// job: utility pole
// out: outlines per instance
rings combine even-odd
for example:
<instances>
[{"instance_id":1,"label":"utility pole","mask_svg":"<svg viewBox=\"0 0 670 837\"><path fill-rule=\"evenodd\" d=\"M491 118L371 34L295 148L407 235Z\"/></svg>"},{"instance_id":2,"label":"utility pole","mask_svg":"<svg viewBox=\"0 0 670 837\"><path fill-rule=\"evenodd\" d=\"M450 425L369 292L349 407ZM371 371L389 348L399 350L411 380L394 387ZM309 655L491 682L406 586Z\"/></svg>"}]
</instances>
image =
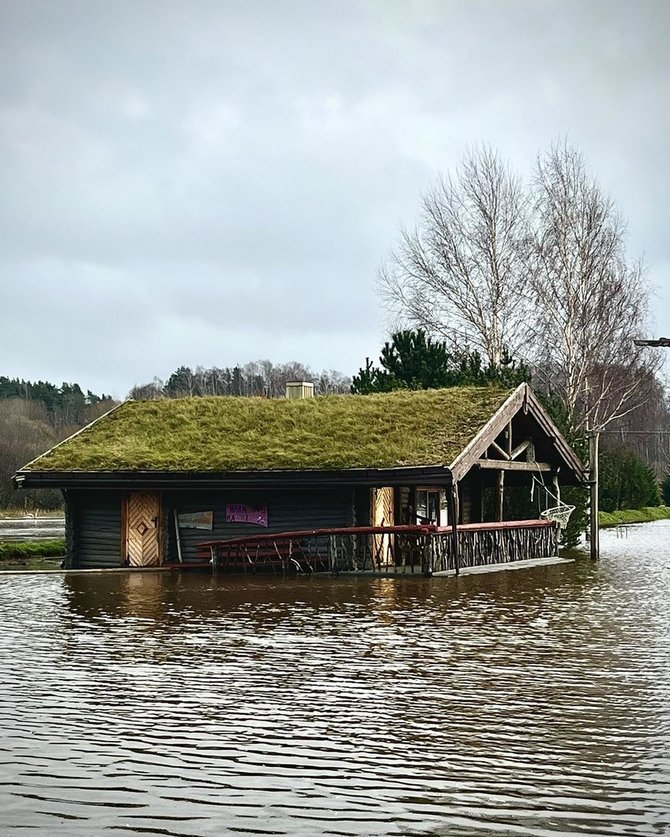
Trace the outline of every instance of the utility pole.
<instances>
[{"instance_id":1,"label":"utility pole","mask_svg":"<svg viewBox=\"0 0 670 837\"><path fill-rule=\"evenodd\" d=\"M636 346L661 347L666 348L670 348L670 338L660 338L656 339L638 339L633 341Z\"/></svg>"},{"instance_id":2,"label":"utility pole","mask_svg":"<svg viewBox=\"0 0 670 837\"><path fill-rule=\"evenodd\" d=\"M587 432L589 443L589 476L590 498L590 532L589 536L590 542L590 558L596 561L599 557L599 442L601 427L591 427ZM637 347L655 347L670 348L670 338L659 338L655 339L637 339L633 341Z\"/></svg>"},{"instance_id":3,"label":"utility pole","mask_svg":"<svg viewBox=\"0 0 670 837\"><path fill-rule=\"evenodd\" d=\"M589 445L589 474L590 496L590 531L589 535L590 545L590 556L592 560L598 560L599 555L599 445L600 429L595 427L588 431Z\"/></svg>"},{"instance_id":4,"label":"utility pole","mask_svg":"<svg viewBox=\"0 0 670 837\"><path fill-rule=\"evenodd\" d=\"M636 346L643 347L670 348L670 338L664 337L663 338L651 339L637 339L633 341Z\"/></svg>"}]
</instances>

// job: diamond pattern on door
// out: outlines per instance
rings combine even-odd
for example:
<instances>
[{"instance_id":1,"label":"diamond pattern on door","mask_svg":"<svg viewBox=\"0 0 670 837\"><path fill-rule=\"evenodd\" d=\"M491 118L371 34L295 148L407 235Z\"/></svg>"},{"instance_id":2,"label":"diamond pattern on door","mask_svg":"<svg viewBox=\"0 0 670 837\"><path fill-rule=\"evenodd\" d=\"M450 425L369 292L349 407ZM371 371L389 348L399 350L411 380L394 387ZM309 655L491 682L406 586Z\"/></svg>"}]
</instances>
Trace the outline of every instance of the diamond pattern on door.
<instances>
[{"instance_id":1,"label":"diamond pattern on door","mask_svg":"<svg viewBox=\"0 0 670 837\"><path fill-rule=\"evenodd\" d=\"M127 556L129 565L137 567L158 566L160 562L159 536L160 530L160 495L152 492L130 493L127 506Z\"/></svg>"}]
</instances>

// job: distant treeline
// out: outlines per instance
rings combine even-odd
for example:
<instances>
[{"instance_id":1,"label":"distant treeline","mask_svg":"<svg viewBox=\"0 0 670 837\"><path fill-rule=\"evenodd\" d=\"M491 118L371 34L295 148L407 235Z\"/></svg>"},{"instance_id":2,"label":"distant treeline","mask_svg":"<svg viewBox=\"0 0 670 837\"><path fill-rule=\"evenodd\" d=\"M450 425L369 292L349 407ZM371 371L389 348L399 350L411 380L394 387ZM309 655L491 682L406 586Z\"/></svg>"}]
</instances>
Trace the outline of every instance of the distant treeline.
<instances>
[{"instance_id":1,"label":"distant treeline","mask_svg":"<svg viewBox=\"0 0 670 837\"><path fill-rule=\"evenodd\" d=\"M95 415L100 414L98 409L91 411L91 407L105 402L110 408L113 403L112 397L104 394L98 395L88 390L84 393L79 384L64 382L59 386L46 381L31 382L23 379L0 376L0 400L15 399L38 403L44 406L45 415L56 428L72 425L81 425L90 420L91 412Z\"/></svg>"},{"instance_id":2,"label":"distant treeline","mask_svg":"<svg viewBox=\"0 0 670 837\"><path fill-rule=\"evenodd\" d=\"M0 376L0 507L37 504L41 507L56 508L62 504L61 493L56 491L45 491L16 494L11 485L11 476L22 466L57 443L110 409L116 403L106 394L98 395L88 390L85 394L78 383L63 383L59 386L45 381L32 382L21 379Z\"/></svg>"},{"instance_id":3,"label":"distant treeline","mask_svg":"<svg viewBox=\"0 0 670 837\"><path fill-rule=\"evenodd\" d=\"M161 398L174 398L200 396L256 396L273 398L285 396L285 384L290 381L313 382L316 395L350 392L352 380L336 370L314 372L310 367L297 362L274 364L268 360L259 360L241 365L220 368L216 367L206 368L199 366L194 369L182 365L174 371L165 382L158 378L149 383L134 386L128 396L136 400L153 400Z\"/></svg>"},{"instance_id":4,"label":"distant treeline","mask_svg":"<svg viewBox=\"0 0 670 837\"><path fill-rule=\"evenodd\" d=\"M110 396L82 390L78 383L53 384L41 381L35 382L0 376L0 506L35 505L52 509L63 504L59 491L16 493L11 486L11 477L21 466L113 407L115 403ZM351 392L352 380L338 371L314 372L310 367L296 362L281 364L261 360L232 367L179 367L164 382L157 378L150 383L134 386L128 395L137 400L215 395L283 397L288 380L312 381L317 395ZM601 467L601 503L604 511L655 504L660 502L658 480L669 472L664 454L650 457L650 451L636 448L640 432L648 429L652 439L660 438L658 428L668 427L668 408L660 388L657 397L649 400L619 424L620 434L604 433ZM408 357L401 350L405 344L394 340L395 355L388 346L380 358L381 372L368 362L354 381L358 391L379 389L390 389L389 374L402 381L412 372L413 377L403 384L411 389L471 382L438 380L431 384L425 378L434 365L424 356L432 346L411 346ZM512 387L526 376L528 371L509 362L501 372L500 382ZM670 502L670 476L666 476L663 491L666 502ZM637 435L627 436L628 427L634 427ZM550 410L560 425L561 416ZM471 374L470 366L459 372Z\"/></svg>"},{"instance_id":5,"label":"distant treeline","mask_svg":"<svg viewBox=\"0 0 670 837\"><path fill-rule=\"evenodd\" d=\"M11 477L23 465L112 408L116 402L108 395L84 391L78 383L63 383L59 385L44 381L34 382L0 375L0 507L22 506L56 508L62 505L62 496L57 490L16 493L11 484ZM221 368L179 367L163 382L157 377L150 383L134 386L127 396L138 400L213 395L280 397L284 395L286 382L292 380L308 381L314 383L316 394L350 392L351 379L336 371L315 372L301 363L274 364L266 359L241 365Z\"/></svg>"}]
</instances>

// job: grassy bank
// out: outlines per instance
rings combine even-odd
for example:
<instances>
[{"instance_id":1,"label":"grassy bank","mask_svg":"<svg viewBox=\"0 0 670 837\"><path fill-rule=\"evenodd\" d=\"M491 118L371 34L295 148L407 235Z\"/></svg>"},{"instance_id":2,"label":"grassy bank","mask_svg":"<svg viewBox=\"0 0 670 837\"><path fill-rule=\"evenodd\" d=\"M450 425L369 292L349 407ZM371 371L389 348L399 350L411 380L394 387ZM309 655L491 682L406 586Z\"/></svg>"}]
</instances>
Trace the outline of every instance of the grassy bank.
<instances>
[{"instance_id":1,"label":"grassy bank","mask_svg":"<svg viewBox=\"0 0 670 837\"><path fill-rule=\"evenodd\" d=\"M650 507L634 510L622 510L614 512L600 512L599 517L600 528L604 528L627 524L648 522L665 519L670 519L670 506L660 506L656 507Z\"/></svg>"},{"instance_id":2,"label":"grassy bank","mask_svg":"<svg viewBox=\"0 0 670 837\"><path fill-rule=\"evenodd\" d=\"M65 541L55 540L27 542L0 542L0 570L28 569L33 570L58 568L65 554Z\"/></svg>"}]
</instances>

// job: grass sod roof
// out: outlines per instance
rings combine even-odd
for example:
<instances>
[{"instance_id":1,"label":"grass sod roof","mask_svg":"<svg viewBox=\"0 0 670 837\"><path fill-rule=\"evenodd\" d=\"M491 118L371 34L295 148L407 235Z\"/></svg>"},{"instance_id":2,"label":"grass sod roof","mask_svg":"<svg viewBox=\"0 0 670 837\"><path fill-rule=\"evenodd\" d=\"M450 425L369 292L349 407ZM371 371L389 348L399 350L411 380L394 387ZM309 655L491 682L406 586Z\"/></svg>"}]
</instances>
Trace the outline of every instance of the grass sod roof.
<instances>
[{"instance_id":1,"label":"grass sod roof","mask_svg":"<svg viewBox=\"0 0 670 837\"><path fill-rule=\"evenodd\" d=\"M161 471L178 473L271 470L332 470L449 464L507 399L512 391L490 388L466 387L426 391L400 391L384 394L327 396L301 400L230 397L209 397L126 403L29 464L23 471L107 472L112 471Z\"/></svg>"}]
</instances>

